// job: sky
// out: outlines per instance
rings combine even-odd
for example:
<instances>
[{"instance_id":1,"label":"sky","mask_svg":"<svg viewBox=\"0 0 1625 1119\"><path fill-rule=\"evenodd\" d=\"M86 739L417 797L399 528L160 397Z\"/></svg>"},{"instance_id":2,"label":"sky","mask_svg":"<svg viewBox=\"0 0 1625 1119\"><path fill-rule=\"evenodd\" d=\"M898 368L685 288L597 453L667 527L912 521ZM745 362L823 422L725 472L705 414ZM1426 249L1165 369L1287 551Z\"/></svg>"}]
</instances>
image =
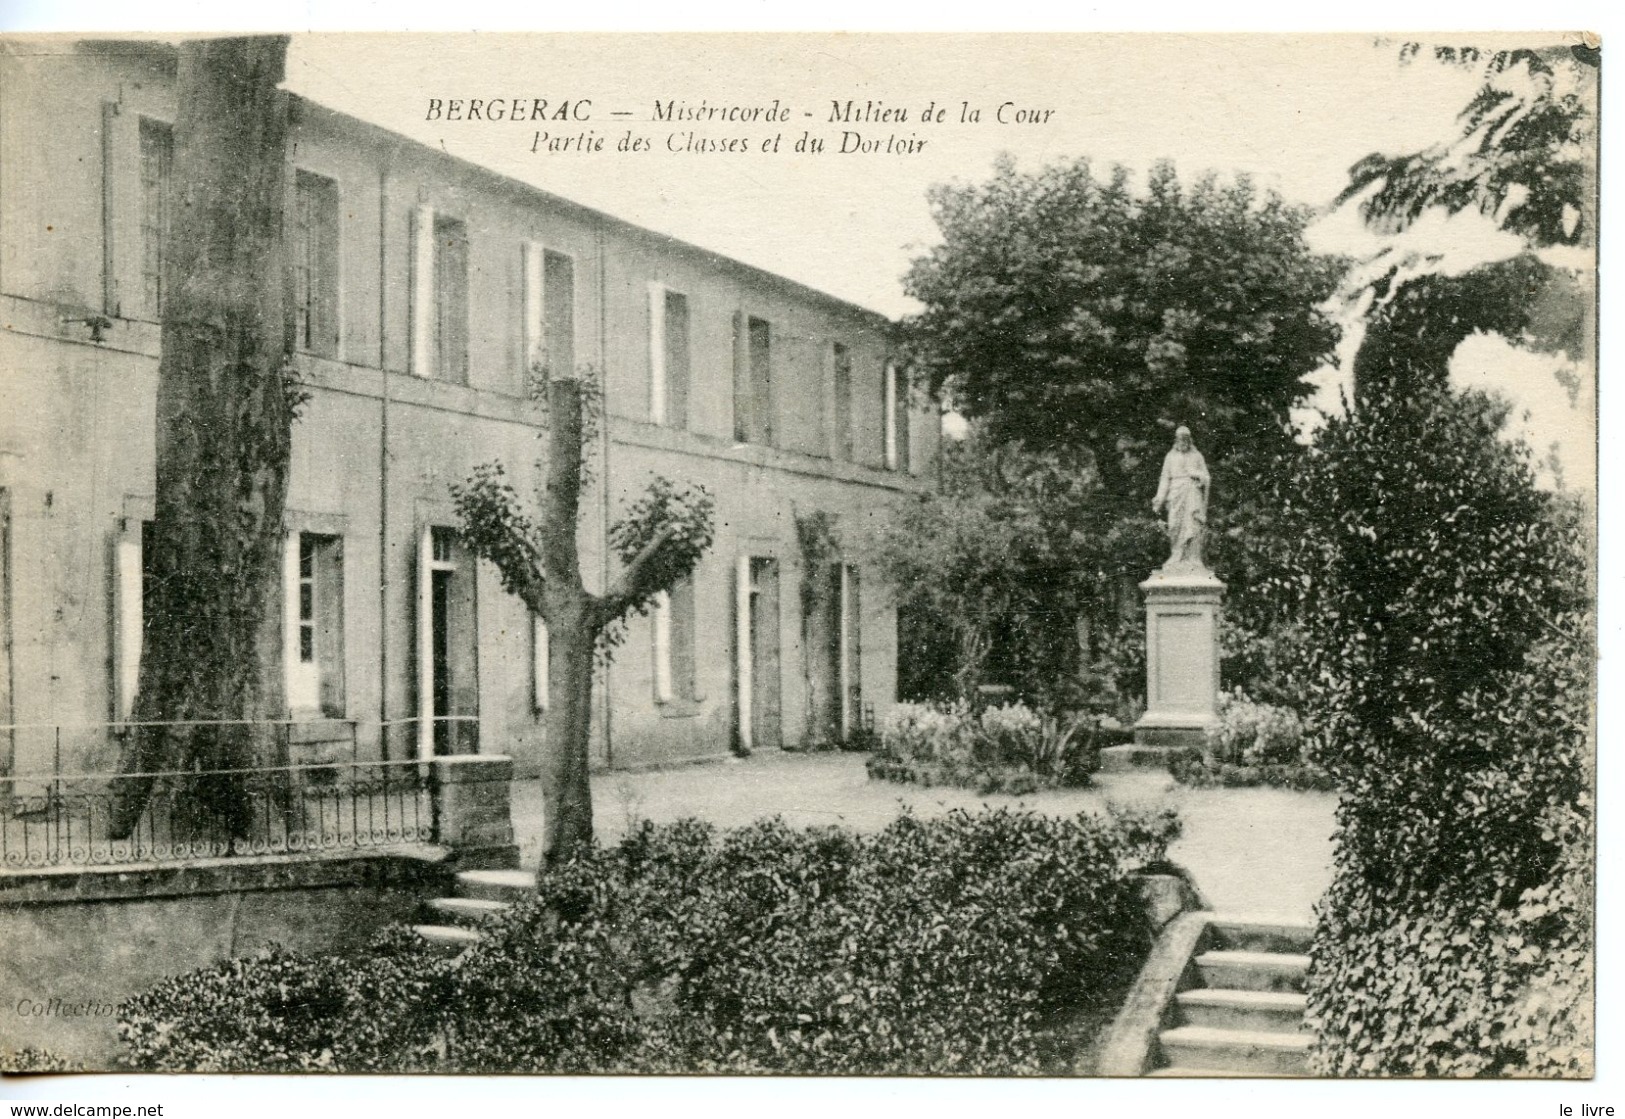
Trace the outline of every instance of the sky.
<instances>
[{"instance_id":1,"label":"sky","mask_svg":"<svg viewBox=\"0 0 1625 1119\"><path fill-rule=\"evenodd\" d=\"M933 184L984 180L1001 152L1025 169L1087 156L1102 173L1120 162L1141 180L1153 162L1172 159L1182 176L1249 174L1259 186L1317 211L1309 241L1319 251L1361 255L1375 243L1349 212L1328 212L1353 163L1368 153L1417 151L1449 135L1456 114L1478 85L1475 73L1425 62L1400 64L1399 39L1371 34L745 34L395 35L295 35L288 55L288 89L554 193L786 276L894 317L917 310L901 283L909 262L939 240L926 195ZM1479 343L1465 353L1457 379L1511 397L1521 432L1543 457L1555 442L1567 484L1583 483L1594 475L1593 393L1572 400L1542 359ZM1437 232L1458 252L1489 260L1517 245L1469 216ZM566 120L467 120L473 98L484 102L546 99L550 117L567 105ZM656 120L666 103L698 109L753 108L784 119L746 122ZM1358 331L1350 331L1343 370L1320 371L1310 409L1335 409ZM903 119L832 121L832 112L849 104L857 114L904 113ZM743 142L747 151L692 151L695 142ZM877 151L841 151L854 137L879 142ZM801 136L826 142L821 153L796 153ZM649 144L647 151L620 151L623 137ZM942 121L920 119L928 105L941 110ZM1477 34L1470 41L1489 46L1506 42Z\"/></svg>"}]
</instances>

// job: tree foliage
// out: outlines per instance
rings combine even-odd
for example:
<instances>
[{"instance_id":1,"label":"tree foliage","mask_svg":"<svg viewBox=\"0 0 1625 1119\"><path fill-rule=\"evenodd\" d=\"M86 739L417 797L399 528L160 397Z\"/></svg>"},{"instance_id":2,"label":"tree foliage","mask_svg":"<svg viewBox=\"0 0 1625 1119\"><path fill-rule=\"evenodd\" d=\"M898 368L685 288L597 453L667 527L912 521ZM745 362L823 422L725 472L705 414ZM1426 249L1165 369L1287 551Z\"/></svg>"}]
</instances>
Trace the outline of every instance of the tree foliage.
<instances>
[{"instance_id":1,"label":"tree foliage","mask_svg":"<svg viewBox=\"0 0 1625 1119\"><path fill-rule=\"evenodd\" d=\"M1600 52L1580 46L1541 49L1524 48L1487 52L1472 48L1435 47L1431 54L1442 63L1480 68L1484 83L1458 115L1456 133L1423 151L1393 156L1373 152L1350 169L1350 182L1333 205L1359 198L1361 214L1376 227L1398 233L1435 207L1453 214L1472 208L1536 246L1587 244L1594 240L1596 227L1595 126L1595 82ZM1424 48L1414 41L1401 49L1402 61L1418 56Z\"/></svg>"},{"instance_id":2,"label":"tree foliage","mask_svg":"<svg viewBox=\"0 0 1625 1119\"><path fill-rule=\"evenodd\" d=\"M483 464L452 491L463 538L473 552L496 565L505 588L548 624L549 695L543 780L545 856L551 863L592 842L589 748L594 651L608 657L619 639L619 623L631 613L646 613L657 596L691 573L713 539L714 501L703 487L686 487L658 476L609 531L608 542L622 562L621 573L600 593L589 592L584 585L577 541L581 494L589 468L585 447L596 415L595 377L570 371L540 377L540 395L547 403L546 478L539 517L527 511L499 463Z\"/></svg>"},{"instance_id":3,"label":"tree foliage","mask_svg":"<svg viewBox=\"0 0 1625 1119\"><path fill-rule=\"evenodd\" d=\"M1590 270L1573 251L1594 248L1597 222L1597 52L1580 46L1488 52L1439 46L1431 53L1442 63L1479 68L1483 84L1458 115L1454 133L1423 151L1393 155L1374 152L1357 163L1335 205L1354 204L1372 229L1389 236L1374 256L1352 272L1347 296L1364 307L1369 330L1355 364L1356 386L1422 377L1443 382L1457 345L1474 332L1499 335L1515 345L1564 354L1578 361L1589 357L1594 332ZM1475 213L1523 242L1522 252L1463 269L1451 264L1451 249L1409 244L1406 235L1427 217ZM1422 48L1413 42L1402 49L1402 58L1416 57Z\"/></svg>"},{"instance_id":4,"label":"tree foliage","mask_svg":"<svg viewBox=\"0 0 1625 1119\"><path fill-rule=\"evenodd\" d=\"M1245 177L1224 185L1209 175L1186 187L1167 163L1152 171L1142 196L1131 191L1128 172L1119 166L1102 182L1085 159L1023 174L1006 158L986 184L935 186L929 198L944 241L912 264L904 288L926 308L904 324L911 363L927 385L969 416L982 419L991 440L1092 455L1100 486L1116 501L1149 488L1174 426L1187 422L1211 463L1243 447L1281 441L1287 410L1309 391L1302 378L1331 358L1339 331L1317 307L1335 288L1342 264L1310 253L1302 236L1309 215L1272 194L1260 195Z\"/></svg>"},{"instance_id":5,"label":"tree foliage","mask_svg":"<svg viewBox=\"0 0 1625 1119\"><path fill-rule=\"evenodd\" d=\"M943 698L968 698L980 683L1004 683L1043 706L1071 699L1080 670L1077 619L1093 611L1099 599L1109 529L1093 469L1058 452L1034 452L1015 445L995 445L979 431L965 441L944 446L941 488L905 509L881 529L874 551L898 597L901 615L923 620L908 658L937 660L936 674L914 669L917 690Z\"/></svg>"}]
</instances>

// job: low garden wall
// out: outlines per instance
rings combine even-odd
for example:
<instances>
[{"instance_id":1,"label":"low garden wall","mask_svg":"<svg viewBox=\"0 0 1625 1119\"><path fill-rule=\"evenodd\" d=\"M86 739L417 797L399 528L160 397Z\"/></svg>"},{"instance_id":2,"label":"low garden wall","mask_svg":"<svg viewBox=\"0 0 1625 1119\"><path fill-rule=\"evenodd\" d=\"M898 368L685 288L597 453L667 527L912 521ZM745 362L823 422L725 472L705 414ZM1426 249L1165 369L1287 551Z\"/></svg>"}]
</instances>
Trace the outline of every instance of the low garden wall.
<instances>
[{"instance_id":1,"label":"low garden wall","mask_svg":"<svg viewBox=\"0 0 1625 1119\"><path fill-rule=\"evenodd\" d=\"M298 853L258 854L95 865L9 867L0 873L0 1066L14 1069L19 1049L44 1049L73 1066L112 1068L120 1052L116 1031L116 1005L165 978L257 952L272 943L293 952L317 954L361 948L385 926L410 919L423 899L446 892L455 869L517 865L510 816L512 762L501 755L436 758L426 790L436 844L400 844Z\"/></svg>"},{"instance_id":2,"label":"low garden wall","mask_svg":"<svg viewBox=\"0 0 1625 1119\"><path fill-rule=\"evenodd\" d=\"M426 846L413 854L354 852L341 855L273 856L204 860L188 864L56 869L0 875L0 1067L11 1067L10 1055L26 1047L45 1049L77 1066L108 1069L118 1057L115 1004L168 976L254 952L273 942L302 953L344 950L361 945L385 925L406 919L447 871L448 851Z\"/></svg>"}]
</instances>

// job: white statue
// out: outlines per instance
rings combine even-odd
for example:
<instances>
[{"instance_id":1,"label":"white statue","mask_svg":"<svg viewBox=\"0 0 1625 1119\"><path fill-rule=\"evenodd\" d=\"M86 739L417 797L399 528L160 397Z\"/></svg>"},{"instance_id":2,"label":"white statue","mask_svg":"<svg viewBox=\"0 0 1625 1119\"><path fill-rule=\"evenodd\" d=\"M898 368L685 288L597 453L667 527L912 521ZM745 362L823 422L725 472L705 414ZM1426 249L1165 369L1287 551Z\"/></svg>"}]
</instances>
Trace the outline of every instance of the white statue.
<instances>
[{"instance_id":1,"label":"white statue","mask_svg":"<svg viewBox=\"0 0 1625 1119\"><path fill-rule=\"evenodd\" d=\"M1207 517L1207 506L1210 477L1202 455L1193 445L1190 430L1182 425L1176 430L1174 447L1165 456L1158 488L1151 505L1155 512L1167 511L1167 532L1171 549L1166 569L1205 569L1202 553Z\"/></svg>"}]
</instances>

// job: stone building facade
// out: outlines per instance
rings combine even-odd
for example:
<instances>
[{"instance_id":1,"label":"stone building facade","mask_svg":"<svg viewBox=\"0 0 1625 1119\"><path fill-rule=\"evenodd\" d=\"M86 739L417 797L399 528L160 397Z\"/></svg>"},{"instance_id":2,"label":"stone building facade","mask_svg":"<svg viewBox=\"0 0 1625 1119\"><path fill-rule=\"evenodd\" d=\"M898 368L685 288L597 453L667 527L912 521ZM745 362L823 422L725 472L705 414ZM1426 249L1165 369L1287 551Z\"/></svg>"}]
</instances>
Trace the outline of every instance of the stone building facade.
<instances>
[{"instance_id":1,"label":"stone building facade","mask_svg":"<svg viewBox=\"0 0 1625 1119\"><path fill-rule=\"evenodd\" d=\"M605 413L583 539L595 578L611 576L606 527L655 474L706 486L717 499L717 539L696 573L648 618L633 619L615 662L600 676L594 762L609 767L663 764L836 740L895 695L896 628L888 595L861 555L866 524L931 486L940 428L936 409L912 402L893 361L886 318L771 274L550 195L296 97L287 190L297 375L310 397L295 428L282 616L292 755L404 758L438 752L510 753L523 774L540 762L546 633L456 538L448 488L484 461L501 460L519 485L533 479L544 415L527 399L527 369L561 363L600 371ZM152 512L162 244L173 150L174 53L154 45L11 42L0 48L0 504L5 516L0 552L0 763L12 774L111 768L138 677L144 544ZM799 527L832 525L838 562L810 564Z\"/></svg>"}]
</instances>

